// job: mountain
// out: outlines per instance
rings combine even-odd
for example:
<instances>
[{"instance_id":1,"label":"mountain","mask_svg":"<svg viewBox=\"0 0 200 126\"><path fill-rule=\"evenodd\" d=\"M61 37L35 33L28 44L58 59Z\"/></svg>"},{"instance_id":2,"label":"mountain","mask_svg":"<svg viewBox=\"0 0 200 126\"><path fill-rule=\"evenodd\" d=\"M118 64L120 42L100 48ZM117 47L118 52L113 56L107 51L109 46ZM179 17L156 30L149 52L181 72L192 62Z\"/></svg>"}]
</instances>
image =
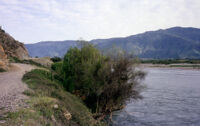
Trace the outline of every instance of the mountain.
<instances>
[{"instance_id":1,"label":"mountain","mask_svg":"<svg viewBox=\"0 0 200 126\"><path fill-rule=\"evenodd\" d=\"M64 55L70 47L73 47L77 45L76 42L77 41L70 40L72 41L69 40L65 41L49 41L41 42L34 44L27 44L25 45L29 52L30 56L34 57L38 56L39 57L44 57L48 56L49 57L60 56L60 57L64 56Z\"/></svg>"},{"instance_id":2,"label":"mountain","mask_svg":"<svg viewBox=\"0 0 200 126\"><path fill-rule=\"evenodd\" d=\"M173 28L166 29L162 29L155 31L150 31L140 34L130 36L126 37L117 38L103 39L99 39L91 40L90 42L92 43L98 48L103 51L107 51L108 50L114 46L122 48L124 50L129 53L134 54L140 57L141 58L161 59L174 58L196 58L200 59L200 29L196 28L186 27L188 28L178 27L171 27ZM43 56L59 56L63 57L71 45L73 47L77 45L76 41L63 41L61 42L55 41L53 42L42 42L34 44L26 44L26 46L31 56L35 57L36 56L42 57Z\"/></svg>"}]
</instances>

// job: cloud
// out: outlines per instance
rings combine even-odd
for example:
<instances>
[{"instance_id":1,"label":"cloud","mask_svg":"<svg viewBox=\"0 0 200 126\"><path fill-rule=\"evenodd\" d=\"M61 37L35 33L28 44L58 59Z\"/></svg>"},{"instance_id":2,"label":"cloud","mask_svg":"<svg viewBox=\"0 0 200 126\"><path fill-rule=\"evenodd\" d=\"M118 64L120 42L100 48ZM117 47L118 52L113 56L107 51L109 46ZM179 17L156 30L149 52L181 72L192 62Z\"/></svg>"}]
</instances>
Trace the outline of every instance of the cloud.
<instances>
[{"instance_id":1,"label":"cloud","mask_svg":"<svg viewBox=\"0 0 200 126\"><path fill-rule=\"evenodd\" d=\"M166 28L176 26L181 26L200 27L200 10L199 12L200 4L200 0L165 0L167 1L159 0L97 0L28 0L24 1L20 0L0 0L0 23L6 31L19 40L27 43L48 40L56 40L77 39L81 37L88 40L98 38L121 37L143 32L149 30L154 30L162 28Z\"/></svg>"}]
</instances>

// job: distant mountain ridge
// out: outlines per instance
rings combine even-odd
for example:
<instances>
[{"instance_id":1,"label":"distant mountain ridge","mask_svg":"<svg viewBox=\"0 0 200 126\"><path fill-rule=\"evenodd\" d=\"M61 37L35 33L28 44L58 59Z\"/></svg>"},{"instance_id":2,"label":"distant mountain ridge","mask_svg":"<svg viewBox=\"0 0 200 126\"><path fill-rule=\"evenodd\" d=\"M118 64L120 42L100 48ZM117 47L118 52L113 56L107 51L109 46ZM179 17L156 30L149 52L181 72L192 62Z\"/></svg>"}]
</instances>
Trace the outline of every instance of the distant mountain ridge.
<instances>
[{"instance_id":1,"label":"distant mountain ridge","mask_svg":"<svg viewBox=\"0 0 200 126\"><path fill-rule=\"evenodd\" d=\"M127 52L138 56L141 58L159 59L178 58L189 58L200 59L200 29L196 28L188 27L189 28L177 27L173 27L171 28L162 30L152 31L148 31L144 33L133 35L126 37L117 38L103 39L96 39L89 41L92 43L98 48L101 50L108 50L114 46L120 47L121 48ZM37 56L40 57L48 56L52 57L54 56L58 56L62 57L67 51L70 47L72 47L77 46L77 42L72 40L65 40L67 41L42 42L34 44L27 44L25 45L28 50L30 55L33 57Z\"/></svg>"},{"instance_id":2,"label":"distant mountain ridge","mask_svg":"<svg viewBox=\"0 0 200 126\"><path fill-rule=\"evenodd\" d=\"M41 42L34 44L27 44L25 45L29 52L29 55L33 57L37 57L35 56L42 57L48 57L46 56L51 57L57 56L61 57L64 56L64 55L70 47L73 47L77 45L76 42L76 41L71 40L67 40L65 41L49 41Z\"/></svg>"}]
</instances>

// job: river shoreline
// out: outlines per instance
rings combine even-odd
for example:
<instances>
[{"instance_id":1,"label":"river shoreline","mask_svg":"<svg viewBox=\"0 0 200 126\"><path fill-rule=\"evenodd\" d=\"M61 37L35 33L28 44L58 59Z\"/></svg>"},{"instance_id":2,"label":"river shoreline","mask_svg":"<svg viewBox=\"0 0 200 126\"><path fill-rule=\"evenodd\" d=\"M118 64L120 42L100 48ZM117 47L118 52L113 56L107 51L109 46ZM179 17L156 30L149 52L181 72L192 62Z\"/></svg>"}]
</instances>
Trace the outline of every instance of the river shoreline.
<instances>
[{"instance_id":1,"label":"river shoreline","mask_svg":"<svg viewBox=\"0 0 200 126\"><path fill-rule=\"evenodd\" d=\"M148 67L153 68L167 68L170 69L168 68L177 69L192 70L200 70L200 64L190 64L186 63L176 64L153 64L147 63L149 64L142 63L144 64L140 64L139 67L142 68L150 68Z\"/></svg>"},{"instance_id":2,"label":"river shoreline","mask_svg":"<svg viewBox=\"0 0 200 126\"><path fill-rule=\"evenodd\" d=\"M133 100L127 103L124 109L117 112L113 114L113 118L114 122L113 126L171 126L200 126L200 98L199 100L200 94L200 87L199 83L200 79L200 73L199 69L188 69L186 70L178 68L170 67L158 67L154 65L148 68L146 64L144 70L147 74L143 83L146 85L146 89L141 92L143 99L135 101ZM144 66L142 63L141 66Z\"/></svg>"}]
</instances>

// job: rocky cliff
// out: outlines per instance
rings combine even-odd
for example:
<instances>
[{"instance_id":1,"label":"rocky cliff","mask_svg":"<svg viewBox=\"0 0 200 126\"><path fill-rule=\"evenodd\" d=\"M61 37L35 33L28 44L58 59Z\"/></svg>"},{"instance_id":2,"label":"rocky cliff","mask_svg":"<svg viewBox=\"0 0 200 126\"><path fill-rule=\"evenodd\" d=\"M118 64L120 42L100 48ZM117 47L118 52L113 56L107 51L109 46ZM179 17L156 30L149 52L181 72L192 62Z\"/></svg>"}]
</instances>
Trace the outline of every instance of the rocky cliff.
<instances>
[{"instance_id":1,"label":"rocky cliff","mask_svg":"<svg viewBox=\"0 0 200 126\"><path fill-rule=\"evenodd\" d=\"M25 59L29 57L28 53L23 43L21 43L17 41L7 33L0 27L0 45L2 46L5 53L8 57L17 57L19 59Z\"/></svg>"},{"instance_id":2,"label":"rocky cliff","mask_svg":"<svg viewBox=\"0 0 200 126\"><path fill-rule=\"evenodd\" d=\"M17 41L7 33L0 27L0 69L2 69L7 70L8 68L8 58L11 57L15 57L22 60L23 59L27 59L29 56L27 51L25 47L24 48L24 44Z\"/></svg>"},{"instance_id":3,"label":"rocky cliff","mask_svg":"<svg viewBox=\"0 0 200 126\"><path fill-rule=\"evenodd\" d=\"M0 44L0 69L4 69L5 70L9 68L7 67L8 65L7 55L6 55L2 46Z\"/></svg>"}]
</instances>

